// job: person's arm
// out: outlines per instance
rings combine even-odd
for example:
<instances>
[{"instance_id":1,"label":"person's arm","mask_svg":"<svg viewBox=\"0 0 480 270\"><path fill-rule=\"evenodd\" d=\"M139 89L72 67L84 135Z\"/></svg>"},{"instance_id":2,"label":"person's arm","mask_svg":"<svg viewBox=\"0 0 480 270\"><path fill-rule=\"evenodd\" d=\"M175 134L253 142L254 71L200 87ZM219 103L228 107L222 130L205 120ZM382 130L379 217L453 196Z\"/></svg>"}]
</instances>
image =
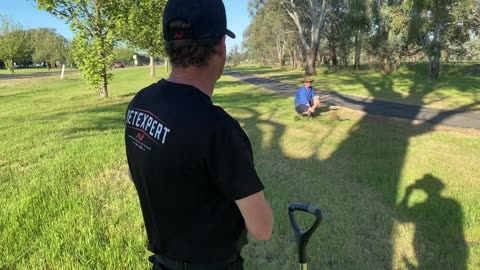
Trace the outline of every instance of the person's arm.
<instances>
[{"instance_id":1,"label":"person's arm","mask_svg":"<svg viewBox=\"0 0 480 270\"><path fill-rule=\"evenodd\" d=\"M273 220L271 208L265 199L263 191L264 187L260 179L257 174L254 166L253 153L251 145L247 135L241 128L238 122L232 119L230 120L226 119L217 129L213 139L214 140L211 166L212 170L212 174L218 187L224 194L226 198L230 199L236 203L245 222L245 225L251 236L259 240L266 240L270 238L272 232Z\"/></svg>"},{"instance_id":2,"label":"person's arm","mask_svg":"<svg viewBox=\"0 0 480 270\"><path fill-rule=\"evenodd\" d=\"M255 239L260 240L267 240L271 237L273 224L273 217L272 210L265 198L263 191L261 191L241 199L235 201L245 221L246 226L248 231Z\"/></svg>"}]
</instances>

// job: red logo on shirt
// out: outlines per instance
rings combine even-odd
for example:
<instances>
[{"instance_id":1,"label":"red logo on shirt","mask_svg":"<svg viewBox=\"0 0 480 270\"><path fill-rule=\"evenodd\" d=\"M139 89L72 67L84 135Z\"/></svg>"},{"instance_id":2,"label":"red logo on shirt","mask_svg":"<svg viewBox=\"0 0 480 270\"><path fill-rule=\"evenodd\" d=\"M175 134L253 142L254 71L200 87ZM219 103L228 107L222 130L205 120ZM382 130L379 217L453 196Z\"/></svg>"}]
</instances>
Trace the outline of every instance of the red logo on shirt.
<instances>
[{"instance_id":1,"label":"red logo on shirt","mask_svg":"<svg viewBox=\"0 0 480 270\"><path fill-rule=\"evenodd\" d=\"M141 141L143 141L145 135L139 132L138 134L137 132L136 138L140 140Z\"/></svg>"},{"instance_id":2,"label":"red logo on shirt","mask_svg":"<svg viewBox=\"0 0 480 270\"><path fill-rule=\"evenodd\" d=\"M182 32L178 32L176 33L175 34L175 39L182 39L184 37L184 33Z\"/></svg>"}]
</instances>

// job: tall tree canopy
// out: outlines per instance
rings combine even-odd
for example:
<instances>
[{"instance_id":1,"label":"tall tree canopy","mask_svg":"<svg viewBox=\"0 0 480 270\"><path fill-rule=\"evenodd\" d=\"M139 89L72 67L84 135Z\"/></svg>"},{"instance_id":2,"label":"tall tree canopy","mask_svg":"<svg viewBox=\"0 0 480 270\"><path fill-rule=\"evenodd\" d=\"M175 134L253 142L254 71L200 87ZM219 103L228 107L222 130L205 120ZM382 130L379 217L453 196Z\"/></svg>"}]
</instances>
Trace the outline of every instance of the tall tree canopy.
<instances>
[{"instance_id":1,"label":"tall tree canopy","mask_svg":"<svg viewBox=\"0 0 480 270\"><path fill-rule=\"evenodd\" d=\"M68 41L62 36L57 34L54 29L42 28L28 30L32 41L33 51L32 60L36 62L45 62L49 69L54 65L57 61L61 63L65 63L67 59L68 51Z\"/></svg>"},{"instance_id":2,"label":"tall tree canopy","mask_svg":"<svg viewBox=\"0 0 480 270\"><path fill-rule=\"evenodd\" d=\"M406 60L417 61L424 57L428 58L430 65L430 78L437 78L440 70L440 57L443 53L444 59L476 59L476 54L466 47L467 44L478 44L468 39L477 38L480 32L480 0L327 0L249 0L252 21L245 34L246 45L249 55L255 55L260 62L270 59L278 47L275 41L279 33L273 34L276 25L282 21L281 12L273 7L280 7L291 23L297 36L293 42L287 41L287 51L298 46L296 59L301 59L306 74L314 74L315 60L337 67L339 60L347 66L350 53L354 52L354 68L360 68L360 60L368 62L371 68L386 73L394 71ZM282 25L284 31L293 30L286 23ZM320 57L316 57L317 52Z\"/></svg>"},{"instance_id":3,"label":"tall tree canopy","mask_svg":"<svg viewBox=\"0 0 480 270\"><path fill-rule=\"evenodd\" d=\"M405 0L402 4L403 10L410 15L408 39L411 42L417 42L424 48L429 60L429 76L434 79L438 77L440 69L440 59L442 50L449 41L455 43L462 43L468 40L468 34L464 26L469 24L468 18L473 2L466 0L461 1L449 0Z\"/></svg>"},{"instance_id":4,"label":"tall tree canopy","mask_svg":"<svg viewBox=\"0 0 480 270\"><path fill-rule=\"evenodd\" d=\"M127 23L123 31L123 35L131 45L137 48L147 50L150 56L150 74L153 78L155 75L155 67L154 60L155 56L164 55L164 44L162 30L162 16L164 8L166 4L166 0L135 0L133 5L128 15Z\"/></svg>"},{"instance_id":5,"label":"tall tree canopy","mask_svg":"<svg viewBox=\"0 0 480 270\"><path fill-rule=\"evenodd\" d=\"M249 11L252 17L252 22L244 33L245 44L251 51L252 56L264 63L272 59L276 59L277 63L283 66L285 63L287 50L291 52L290 48L292 44L292 40L297 36L296 28L284 9L276 3L272 1L261 1L257 0L249 3Z\"/></svg>"},{"instance_id":6,"label":"tall tree canopy","mask_svg":"<svg viewBox=\"0 0 480 270\"><path fill-rule=\"evenodd\" d=\"M8 69L10 74L14 73L15 66L14 65L15 62L24 62L30 58L32 49L29 36L27 32L23 30L21 25L4 16L0 16L0 59L4 61L6 68Z\"/></svg>"},{"instance_id":7,"label":"tall tree canopy","mask_svg":"<svg viewBox=\"0 0 480 270\"><path fill-rule=\"evenodd\" d=\"M125 22L125 18L132 1L124 0L36 0L39 9L45 10L56 16L60 17L69 23L72 30L75 34L74 42L75 50L74 58L77 65L83 72L84 77L90 86L99 89L101 97L108 97L108 82L112 75L108 71L113 61L113 53L114 45L118 38L117 35L122 26Z\"/></svg>"},{"instance_id":8,"label":"tall tree canopy","mask_svg":"<svg viewBox=\"0 0 480 270\"><path fill-rule=\"evenodd\" d=\"M323 34L325 21L326 11L329 0L280 0L280 3L296 25L298 32L298 36L304 49L306 52L306 64L305 75L317 75L315 64L322 34Z\"/></svg>"}]
</instances>

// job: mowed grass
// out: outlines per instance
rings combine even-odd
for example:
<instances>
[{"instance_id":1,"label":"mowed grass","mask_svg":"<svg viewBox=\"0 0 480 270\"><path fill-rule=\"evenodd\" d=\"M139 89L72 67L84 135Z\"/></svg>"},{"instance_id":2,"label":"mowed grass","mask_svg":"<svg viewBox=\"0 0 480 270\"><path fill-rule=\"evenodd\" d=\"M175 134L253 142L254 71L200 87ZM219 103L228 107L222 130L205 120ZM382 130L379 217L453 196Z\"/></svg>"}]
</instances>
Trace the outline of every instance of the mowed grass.
<instances>
[{"instance_id":1,"label":"mowed grass","mask_svg":"<svg viewBox=\"0 0 480 270\"><path fill-rule=\"evenodd\" d=\"M292 106L293 100L239 81L225 75L217 84L213 102L222 106L238 120L251 138L258 172L266 187L266 195L274 210L275 222L272 239L265 242L252 241L243 251L246 269L297 269L296 247L286 211L288 203L299 202L312 204L323 210L324 220L310 241L307 249L310 269L410 269L414 267L426 269L480 269L480 178L480 132L475 130L443 128L425 124L371 117L343 108L324 108L321 116L313 119L296 121ZM95 91L85 89L79 74L68 75L64 80L53 77L16 80L0 80L0 139L0 214L0 269L148 269L146 239L141 212L133 185L128 178L123 135L125 109L129 101L139 89L159 79L150 79L148 68L130 68L115 71L115 77L109 88L111 98L101 100ZM312 220L309 215L299 215L301 225L306 229ZM413 185L415 189L407 202L403 201L406 188ZM329 120L333 110L345 121ZM157 76L167 76L161 68L157 68Z\"/></svg>"},{"instance_id":2,"label":"mowed grass","mask_svg":"<svg viewBox=\"0 0 480 270\"><path fill-rule=\"evenodd\" d=\"M468 111L480 111L480 67L474 75L467 73L462 75L461 71L469 70L468 66L474 66L474 63L468 64L448 64L442 63L442 72L437 80L428 79L428 63L411 64L403 63L399 69L391 74L387 74L371 71L365 65L361 71L351 71L340 70L333 73L330 67L323 65L317 67L318 74L315 78L314 87L319 90L335 91L340 93L388 100L407 104L422 105L446 109L456 109ZM256 75L268 77L300 86L302 85L304 71L299 69L283 68L272 66L249 65L245 64L229 68L229 69Z\"/></svg>"}]
</instances>

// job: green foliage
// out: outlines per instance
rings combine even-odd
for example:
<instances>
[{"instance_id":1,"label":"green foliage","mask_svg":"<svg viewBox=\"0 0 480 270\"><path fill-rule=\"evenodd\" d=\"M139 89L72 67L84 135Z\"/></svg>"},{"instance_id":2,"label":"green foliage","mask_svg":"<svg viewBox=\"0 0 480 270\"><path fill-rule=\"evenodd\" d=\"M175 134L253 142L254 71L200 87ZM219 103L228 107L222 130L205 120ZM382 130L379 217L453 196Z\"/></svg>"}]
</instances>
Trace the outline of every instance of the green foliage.
<instances>
[{"instance_id":1,"label":"green foliage","mask_svg":"<svg viewBox=\"0 0 480 270\"><path fill-rule=\"evenodd\" d=\"M349 51L352 41L352 35L354 30L358 30L362 28L361 22L356 20L355 16L360 16L361 12L359 11L350 10L350 4L343 0L332 0L327 10L327 14L325 32L324 36L327 41L327 48L329 52L329 56L332 61L334 68L336 68L338 64L338 55L344 62L349 60ZM355 5L351 6L355 8Z\"/></svg>"},{"instance_id":2,"label":"green foliage","mask_svg":"<svg viewBox=\"0 0 480 270\"><path fill-rule=\"evenodd\" d=\"M166 4L166 0L148 0L144 1L137 1L135 5L133 5L128 14L128 16L122 30L122 35L125 40L134 47L139 49L146 50L150 56L150 68L151 66L150 74L153 78L155 75L155 67L154 60L155 56L165 56L163 35L162 28L162 16L164 8Z\"/></svg>"},{"instance_id":3,"label":"green foliage","mask_svg":"<svg viewBox=\"0 0 480 270\"><path fill-rule=\"evenodd\" d=\"M445 0L441 1L421 0L409 0L405 2L412 8L409 12L411 16L408 21L409 25L408 28L409 30L408 41L414 44L417 44L423 47L429 59L430 64L429 71L430 69L429 77L435 79L438 77L440 68L440 59L442 51L447 44L462 44L469 38L468 28L462 27L467 24L466 22L469 16L465 16L470 8L469 1L464 0L460 1Z\"/></svg>"},{"instance_id":4,"label":"green foliage","mask_svg":"<svg viewBox=\"0 0 480 270\"><path fill-rule=\"evenodd\" d=\"M106 81L111 80L114 76L106 70L108 69L114 60L113 49L113 38L110 36L109 42L105 37L93 37L91 38L83 36L77 34L73 42L75 50L74 57L75 62L82 71L82 74L87 83L94 89L103 89L102 87L106 87ZM103 96L102 90L100 90L100 94Z\"/></svg>"},{"instance_id":5,"label":"green foliage","mask_svg":"<svg viewBox=\"0 0 480 270\"><path fill-rule=\"evenodd\" d=\"M118 47L120 48L115 48L113 53L114 55L114 59L117 60L123 61L125 64L132 65L134 61L133 58L134 53L135 55L135 50L132 49L132 48Z\"/></svg>"},{"instance_id":6,"label":"green foliage","mask_svg":"<svg viewBox=\"0 0 480 270\"><path fill-rule=\"evenodd\" d=\"M137 1L138 3L130 9L128 16L128 20L123 31L123 35L127 40L130 43L137 48L147 50L150 54L157 55L164 55L164 46L162 26L162 18L163 10L166 4L166 0L149 0L147 1Z\"/></svg>"},{"instance_id":7,"label":"green foliage","mask_svg":"<svg viewBox=\"0 0 480 270\"><path fill-rule=\"evenodd\" d=\"M107 86L108 82L112 77L108 70L113 60L113 49L119 33L125 23L125 18L133 2L126 0L109 0L99 1L77 0L37 0L38 8L45 10L69 22L71 28L75 34L74 45L74 56L75 62L82 71L85 79L89 86L100 90L100 95L104 97L108 97L108 90Z\"/></svg>"},{"instance_id":8,"label":"green foliage","mask_svg":"<svg viewBox=\"0 0 480 270\"><path fill-rule=\"evenodd\" d=\"M21 25L15 23L9 18L4 16L0 16L0 59L4 61L6 67L10 73L14 73L14 62L29 62L32 49L31 47L29 36L27 32L23 30Z\"/></svg>"},{"instance_id":9,"label":"green foliage","mask_svg":"<svg viewBox=\"0 0 480 270\"><path fill-rule=\"evenodd\" d=\"M296 27L283 9L273 2L269 2L262 4L250 1L250 12L252 15L252 22L248 27L244 34L245 39L244 43L249 52L250 57L264 64L268 63L270 64L277 63L284 66L287 51L290 52L290 58L293 58L292 52L295 50L295 45L299 45Z\"/></svg>"},{"instance_id":10,"label":"green foliage","mask_svg":"<svg viewBox=\"0 0 480 270\"><path fill-rule=\"evenodd\" d=\"M226 60L228 64L232 64L232 65L236 66L241 63L240 62L244 60L244 54L242 54L239 50L239 49L238 45L234 44L230 52L228 53L227 58Z\"/></svg>"},{"instance_id":11,"label":"green foliage","mask_svg":"<svg viewBox=\"0 0 480 270\"><path fill-rule=\"evenodd\" d=\"M342 0L330 0L326 6L325 24L320 28L321 45L318 49L319 59L322 63L330 63L336 66L338 61L348 64L351 52L355 50L355 60L357 67L363 52L363 61L368 63L372 69L387 73L394 72L402 62L411 59L416 62L424 56L431 57L431 72L438 74L440 67L440 55L452 60L473 59L477 48L468 40L477 35L480 28L480 1L464 0L372 0L364 1ZM297 59L303 63L308 64L309 54L313 55L308 41L317 32L310 27L316 25L312 20L320 18L322 10L320 6L324 1L250 0L249 4L252 22L245 33L246 47L249 55L262 64L273 63L277 46L274 41L278 35L271 38L268 34L276 27L267 19L272 18L273 23L280 23L283 19L278 7L283 7L297 35L296 40L286 47L292 61ZM291 26L283 25L283 29L292 30ZM316 9L309 5L318 5Z\"/></svg>"},{"instance_id":12,"label":"green foliage","mask_svg":"<svg viewBox=\"0 0 480 270\"><path fill-rule=\"evenodd\" d=\"M301 43L305 58L305 75L317 75L316 68L317 55L325 24L326 14L329 6L327 0L317 1L305 1L307 0L295 1L279 0L280 4L285 10L294 23L297 28L298 33L298 37Z\"/></svg>"},{"instance_id":13,"label":"green foliage","mask_svg":"<svg viewBox=\"0 0 480 270\"><path fill-rule=\"evenodd\" d=\"M48 67L54 66L56 62L65 63L67 58L68 50L68 43L66 39L62 36L57 34L54 29L42 28L37 29L31 29L29 32L31 36L34 50L32 60L36 62L48 62Z\"/></svg>"}]
</instances>

